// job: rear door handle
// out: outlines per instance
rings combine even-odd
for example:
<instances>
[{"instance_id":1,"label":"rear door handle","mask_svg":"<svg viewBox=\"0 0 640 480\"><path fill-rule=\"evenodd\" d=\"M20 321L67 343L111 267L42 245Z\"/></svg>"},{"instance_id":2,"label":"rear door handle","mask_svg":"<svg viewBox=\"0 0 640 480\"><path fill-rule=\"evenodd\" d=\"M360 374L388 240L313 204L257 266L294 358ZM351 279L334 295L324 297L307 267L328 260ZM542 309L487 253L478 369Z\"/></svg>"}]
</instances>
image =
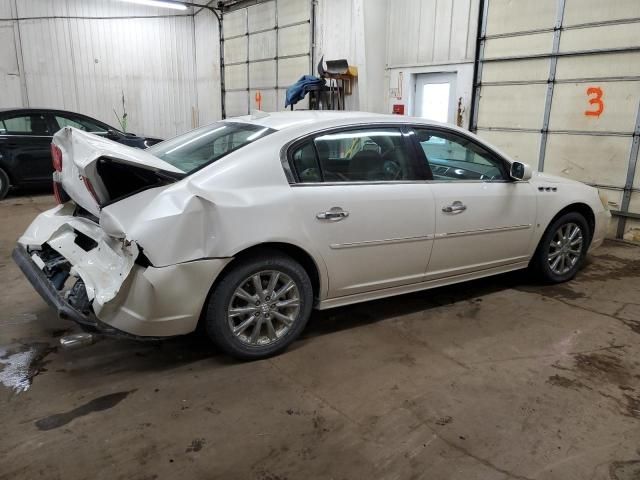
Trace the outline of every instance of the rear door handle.
<instances>
[{"instance_id":1,"label":"rear door handle","mask_svg":"<svg viewBox=\"0 0 640 480\"><path fill-rule=\"evenodd\" d=\"M349 213L345 211L340 207L332 207L329 211L321 212L316 214L316 218L322 220L338 221L348 217Z\"/></svg>"},{"instance_id":2,"label":"rear door handle","mask_svg":"<svg viewBox=\"0 0 640 480\"><path fill-rule=\"evenodd\" d=\"M461 202L459 201L455 201L450 205L445 206L441 209L445 213L459 213L464 211L468 208Z\"/></svg>"}]
</instances>

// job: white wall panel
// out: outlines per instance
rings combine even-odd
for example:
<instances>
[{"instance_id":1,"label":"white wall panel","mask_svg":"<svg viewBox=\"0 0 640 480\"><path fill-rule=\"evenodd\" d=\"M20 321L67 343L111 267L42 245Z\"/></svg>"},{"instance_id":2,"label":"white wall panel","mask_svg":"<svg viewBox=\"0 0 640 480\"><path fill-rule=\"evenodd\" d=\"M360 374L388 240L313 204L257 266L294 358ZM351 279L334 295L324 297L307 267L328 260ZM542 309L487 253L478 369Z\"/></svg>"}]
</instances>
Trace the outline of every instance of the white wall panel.
<instances>
[{"instance_id":1,"label":"white wall panel","mask_svg":"<svg viewBox=\"0 0 640 480\"><path fill-rule=\"evenodd\" d=\"M610 77L621 77L640 76L640 52L626 52L624 53L583 55L581 56L570 56L558 58L556 74L556 79L572 79L587 78Z\"/></svg>"},{"instance_id":2,"label":"white wall panel","mask_svg":"<svg viewBox=\"0 0 640 480\"><path fill-rule=\"evenodd\" d=\"M568 30L562 33L560 44L560 52L568 52L584 50L609 49L640 46L640 22L629 23Z\"/></svg>"},{"instance_id":3,"label":"white wall panel","mask_svg":"<svg viewBox=\"0 0 640 480\"><path fill-rule=\"evenodd\" d=\"M585 111L594 111L597 106L589 104L589 99L594 98L594 94L588 95L587 89L592 85L588 83L559 84L555 86L550 119L550 130L577 130L599 132L621 132L631 134L634 130L640 97L640 82L600 82L596 85L603 92L602 99L604 108L599 116L586 115Z\"/></svg>"},{"instance_id":4,"label":"white wall panel","mask_svg":"<svg viewBox=\"0 0 640 480\"><path fill-rule=\"evenodd\" d=\"M310 46L310 28L308 23L280 29L278 37L278 55L281 56L297 55L309 52Z\"/></svg>"},{"instance_id":5,"label":"white wall panel","mask_svg":"<svg viewBox=\"0 0 640 480\"><path fill-rule=\"evenodd\" d=\"M2 107L19 107L23 106L18 63L15 46L14 35L15 35L13 22L0 22L0 45L3 45L0 49L0 94Z\"/></svg>"},{"instance_id":6,"label":"white wall panel","mask_svg":"<svg viewBox=\"0 0 640 480\"><path fill-rule=\"evenodd\" d=\"M284 26L299 22L307 21L310 17L310 2L303 0L278 0L278 24Z\"/></svg>"},{"instance_id":7,"label":"white wall panel","mask_svg":"<svg viewBox=\"0 0 640 480\"><path fill-rule=\"evenodd\" d=\"M569 26L579 24L635 18L640 18L640 2L637 0L611 0L607 1L597 0L566 0L563 24Z\"/></svg>"},{"instance_id":8,"label":"white wall panel","mask_svg":"<svg viewBox=\"0 0 640 480\"><path fill-rule=\"evenodd\" d=\"M248 88L247 68L245 64L240 64L236 65L230 65L225 67L225 87L229 89Z\"/></svg>"},{"instance_id":9,"label":"white wall panel","mask_svg":"<svg viewBox=\"0 0 640 480\"><path fill-rule=\"evenodd\" d=\"M246 34L247 32L247 9L240 9L224 15L223 30L224 38Z\"/></svg>"},{"instance_id":10,"label":"white wall panel","mask_svg":"<svg viewBox=\"0 0 640 480\"><path fill-rule=\"evenodd\" d=\"M625 137L597 136L569 136L561 134L549 134L545 167L546 172L589 183L617 186L625 182L627 172L629 139Z\"/></svg>"},{"instance_id":11,"label":"white wall panel","mask_svg":"<svg viewBox=\"0 0 640 480\"><path fill-rule=\"evenodd\" d=\"M552 51L553 37L553 33L542 33L501 38L490 39L486 41L484 58L487 59L516 56L533 55L548 53Z\"/></svg>"},{"instance_id":12,"label":"white wall panel","mask_svg":"<svg viewBox=\"0 0 640 480\"><path fill-rule=\"evenodd\" d=\"M549 61L546 57L537 59L523 60L514 60L502 62L488 62L483 67L483 82L523 81L528 81L547 80L549 71Z\"/></svg>"},{"instance_id":13,"label":"white wall panel","mask_svg":"<svg viewBox=\"0 0 640 480\"><path fill-rule=\"evenodd\" d=\"M475 49L475 39L477 27L478 0L437 1L433 0L397 0L388 2L388 30L387 64L393 67L424 65L443 63L452 63L473 60Z\"/></svg>"},{"instance_id":14,"label":"white wall panel","mask_svg":"<svg viewBox=\"0 0 640 480\"><path fill-rule=\"evenodd\" d=\"M12 18L12 14L11 5L13 0L0 0L0 19L10 19Z\"/></svg>"},{"instance_id":15,"label":"white wall panel","mask_svg":"<svg viewBox=\"0 0 640 480\"><path fill-rule=\"evenodd\" d=\"M483 88L480 100L478 123L478 127L541 129L544 106L544 100L546 92L546 85L540 84L528 85L487 86Z\"/></svg>"},{"instance_id":16,"label":"white wall panel","mask_svg":"<svg viewBox=\"0 0 640 480\"><path fill-rule=\"evenodd\" d=\"M276 24L276 3L273 1L247 7L248 15L248 24L249 32L254 32L271 28L274 28Z\"/></svg>"},{"instance_id":17,"label":"white wall panel","mask_svg":"<svg viewBox=\"0 0 640 480\"><path fill-rule=\"evenodd\" d=\"M554 24L556 12L557 0L516 1L512 0L489 0L489 12L487 24L487 35L492 35L533 30L536 29L546 28Z\"/></svg>"},{"instance_id":18,"label":"white wall panel","mask_svg":"<svg viewBox=\"0 0 640 480\"><path fill-rule=\"evenodd\" d=\"M262 62L249 63L249 74L251 87L257 89L273 88L276 84L276 61L266 61Z\"/></svg>"},{"instance_id":19,"label":"white wall panel","mask_svg":"<svg viewBox=\"0 0 640 480\"><path fill-rule=\"evenodd\" d=\"M271 59L276 57L276 34L275 30L253 34L249 36L249 59L250 61L266 59Z\"/></svg>"},{"instance_id":20,"label":"white wall panel","mask_svg":"<svg viewBox=\"0 0 640 480\"><path fill-rule=\"evenodd\" d=\"M227 91L225 94L226 104L225 102L226 114L228 118L245 115L247 114L249 110L248 95L246 91L232 92Z\"/></svg>"},{"instance_id":21,"label":"white wall panel","mask_svg":"<svg viewBox=\"0 0 640 480\"><path fill-rule=\"evenodd\" d=\"M248 52L247 37L238 37L224 41L224 57L225 63L233 63L246 61L248 57Z\"/></svg>"}]
</instances>

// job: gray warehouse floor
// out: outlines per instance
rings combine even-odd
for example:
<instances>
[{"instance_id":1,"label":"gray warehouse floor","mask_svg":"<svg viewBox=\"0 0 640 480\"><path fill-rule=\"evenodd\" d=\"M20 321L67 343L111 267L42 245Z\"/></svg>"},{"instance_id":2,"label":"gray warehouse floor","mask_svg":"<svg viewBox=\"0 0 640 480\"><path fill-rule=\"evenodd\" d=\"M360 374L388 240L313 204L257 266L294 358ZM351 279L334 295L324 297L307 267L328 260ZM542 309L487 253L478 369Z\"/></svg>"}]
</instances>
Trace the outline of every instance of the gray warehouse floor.
<instances>
[{"instance_id":1,"label":"gray warehouse floor","mask_svg":"<svg viewBox=\"0 0 640 480\"><path fill-rule=\"evenodd\" d=\"M108 340L72 352L55 349L57 338L74 326L56 319L9 258L15 240L38 212L50 207L50 196L16 197L0 202L0 272L3 286L0 295L0 478L129 479L428 479L640 479L640 247L610 241L590 257L588 266L570 284L538 287L521 273L313 314L306 336L283 355L266 361L237 364L194 338L173 339L158 344Z\"/></svg>"}]
</instances>

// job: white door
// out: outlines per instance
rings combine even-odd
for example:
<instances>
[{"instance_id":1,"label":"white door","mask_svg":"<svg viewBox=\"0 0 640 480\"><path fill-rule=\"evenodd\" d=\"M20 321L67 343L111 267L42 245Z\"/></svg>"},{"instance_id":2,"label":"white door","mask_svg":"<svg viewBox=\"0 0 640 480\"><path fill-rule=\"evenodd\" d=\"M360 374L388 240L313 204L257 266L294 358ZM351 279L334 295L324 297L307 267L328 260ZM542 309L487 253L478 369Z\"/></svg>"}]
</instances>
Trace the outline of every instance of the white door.
<instances>
[{"instance_id":1,"label":"white door","mask_svg":"<svg viewBox=\"0 0 640 480\"><path fill-rule=\"evenodd\" d=\"M469 138L446 129L423 129L415 128L415 137L424 152L434 179L432 183L435 206L435 238L426 278L431 279L457 275L525 261L531 255L536 213L536 192L529 182L512 181L508 175L508 163Z\"/></svg>"},{"instance_id":2,"label":"white door","mask_svg":"<svg viewBox=\"0 0 640 480\"><path fill-rule=\"evenodd\" d=\"M414 116L445 123L455 124L456 94L456 73L430 73L416 75L414 103Z\"/></svg>"},{"instance_id":3,"label":"white door","mask_svg":"<svg viewBox=\"0 0 640 480\"><path fill-rule=\"evenodd\" d=\"M299 183L292 187L297 221L314 247L322 256L327 267L329 279L329 298L337 297L423 281L433 240L434 218L434 204L430 185L424 182L424 173L415 171L415 157L409 154L408 141L398 128L375 127L320 135L294 150L291 159Z\"/></svg>"}]
</instances>

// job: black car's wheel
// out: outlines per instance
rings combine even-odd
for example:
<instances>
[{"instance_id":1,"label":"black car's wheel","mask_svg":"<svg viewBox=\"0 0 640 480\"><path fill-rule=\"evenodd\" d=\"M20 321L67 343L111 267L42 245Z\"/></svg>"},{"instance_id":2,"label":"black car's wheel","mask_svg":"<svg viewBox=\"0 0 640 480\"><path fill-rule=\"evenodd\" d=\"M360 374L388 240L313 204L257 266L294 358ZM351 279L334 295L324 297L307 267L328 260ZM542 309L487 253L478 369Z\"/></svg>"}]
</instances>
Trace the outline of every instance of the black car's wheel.
<instances>
[{"instance_id":1,"label":"black car's wheel","mask_svg":"<svg viewBox=\"0 0 640 480\"><path fill-rule=\"evenodd\" d=\"M0 200L4 198L7 194L9 190L10 184L10 180L7 174L4 170L0 168Z\"/></svg>"},{"instance_id":2,"label":"black car's wheel","mask_svg":"<svg viewBox=\"0 0 640 480\"><path fill-rule=\"evenodd\" d=\"M249 360L265 358L281 352L298 337L305 327L312 309L313 293L311 282L304 268L293 259L275 250L264 254L251 256L240 260L219 280L210 296L204 320L207 333L212 340L221 350L238 359Z\"/></svg>"},{"instance_id":3,"label":"black car's wheel","mask_svg":"<svg viewBox=\"0 0 640 480\"><path fill-rule=\"evenodd\" d=\"M541 279L549 283L558 283L567 281L573 278L583 264L590 241L591 234L584 216L576 212L570 212L561 216L551 223L544 234L531 261L531 266Z\"/></svg>"}]
</instances>

